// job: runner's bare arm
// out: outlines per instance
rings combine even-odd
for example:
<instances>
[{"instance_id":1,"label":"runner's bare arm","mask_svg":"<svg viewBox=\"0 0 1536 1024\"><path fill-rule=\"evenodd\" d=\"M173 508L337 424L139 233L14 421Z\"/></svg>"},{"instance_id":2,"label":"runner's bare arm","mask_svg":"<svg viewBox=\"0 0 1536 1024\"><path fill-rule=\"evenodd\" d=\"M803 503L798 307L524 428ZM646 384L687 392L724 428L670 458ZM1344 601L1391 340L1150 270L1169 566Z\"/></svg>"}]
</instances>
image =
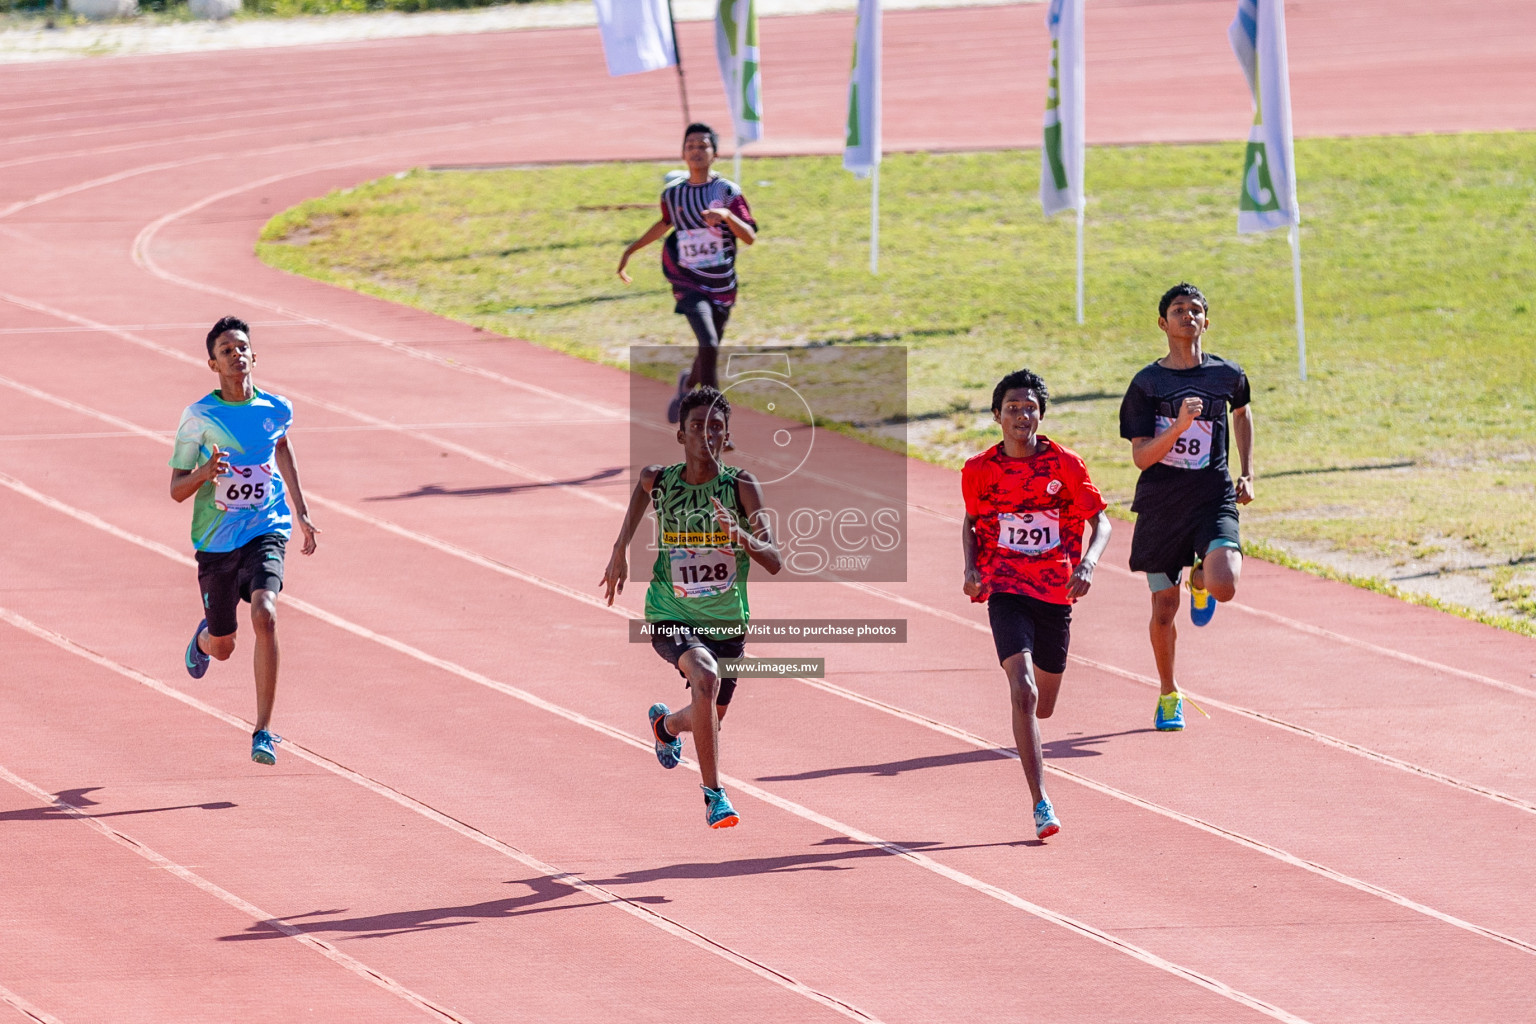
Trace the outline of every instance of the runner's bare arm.
<instances>
[{"instance_id":1,"label":"runner's bare arm","mask_svg":"<svg viewBox=\"0 0 1536 1024\"><path fill-rule=\"evenodd\" d=\"M751 529L750 534L742 531L729 511L717 499L713 499L717 518L731 533L733 542L746 548L751 558L774 575L782 569L782 557L772 533L767 516L763 515L764 501L761 486L749 472L741 472L737 478L737 492L745 518Z\"/></svg>"},{"instance_id":2,"label":"runner's bare arm","mask_svg":"<svg viewBox=\"0 0 1536 1024\"><path fill-rule=\"evenodd\" d=\"M608 564L600 583L606 590L607 603L611 606L617 594L622 594L624 584L628 577L627 550L651 500L652 492L661 469L660 465L649 465L642 470L639 481L632 495Z\"/></svg>"},{"instance_id":3,"label":"runner's bare arm","mask_svg":"<svg viewBox=\"0 0 1536 1024\"><path fill-rule=\"evenodd\" d=\"M1239 504L1251 503L1255 495L1251 457L1254 434L1254 420L1249 404L1233 410L1232 417L1233 435L1239 458L1241 473L1235 481L1236 499Z\"/></svg>"},{"instance_id":4,"label":"runner's bare arm","mask_svg":"<svg viewBox=\"0 0 1536 1024\"><path fill-rule=\"evenodd\" d=\"M1203 401L1196 397L1187 397L1182 402L1177 419L1161 433L1153 437L1132 438L1133 461L1137 469L1145 470L1161 461L1172 449L1182 434L1203 411Z\"/></svg>"},{"instance_id":5,"label":"runner's bare arm","mask_svg":"<svg viewBox=\"0 0 1536 1024\"><path fill-rule=\"evenodd\" d=\"M635 252L664 236L671 227L665 219L658 219L642 236L626 248L620 259L617 270L618 276L626 283L631 283L632 279L627 273L625 269L630 258Z\"/></svg>"},{"instance_id":6,"label":"runner's bare arm","mask_svg":"<svg viewBox=\"0 0 1536 1024\"><path fill-rule=\"evenodd\" d=\"M172 469L170 484L170 494L174 501L180 503L192 496L207 482L229 472L229 464L227 454L214 445L209 460L195 470Z\"/></svg>"},{"instance_id":7,"label":"runner's bare arm","mask_svg":"<svg viewBox=\"0 0 1536 1024\"><path fill-rule=\"evenodd\" d=\"M702 217L710 224L716 226L723 224L728 228L737 239L745 245L752 245L755 241L756 229L750 224L743 220L732 211L727 209L711 208L703 211Z\"/></svg>"},{"instance_id":8,"label":"runner's bare arm","mask_svg":"<svg viewBox=\"0 0 1536 1024\"><path fill-rule=\"evenodd\" d=\"M1093 571L1109 540L1112 532L1112 526L1106 511L1101 511L1089 522L1093 531L1090 541L1082 559L1074 570L1068 586L1068 597L1075 599L1085 595L1091 587Z\"/></svg>"},{"instance_id":9,"label":"runner's bare arm","mask_svg":"<svg viewBox=\"0 0 1536 1024\"><path fill-rule=\"evenodd\" d=\"M977 547L977 540L975 532L975 517L968 515L962 521L962 544L964 564L963 577L963 591L967 596L975 597L980 595L982 583L982 577L976 565Z\"/></svg>"},{"instance_id":10,"label":"runner's bare arm","mask_svg":"<svg viewBox=\"0 0 1536 1024\"><path fill-rule=\"evenodd\" d=\"M275 449L275 460L286 487L292 497L292 507L298 519L299 525L304 534L304 540L300 551L307 556L313 554L317 546L316 536L320 531L311 523L307 510L307 505L303 497L293 451L286 435L277 441Z\"/></svg>"}]
</instances>

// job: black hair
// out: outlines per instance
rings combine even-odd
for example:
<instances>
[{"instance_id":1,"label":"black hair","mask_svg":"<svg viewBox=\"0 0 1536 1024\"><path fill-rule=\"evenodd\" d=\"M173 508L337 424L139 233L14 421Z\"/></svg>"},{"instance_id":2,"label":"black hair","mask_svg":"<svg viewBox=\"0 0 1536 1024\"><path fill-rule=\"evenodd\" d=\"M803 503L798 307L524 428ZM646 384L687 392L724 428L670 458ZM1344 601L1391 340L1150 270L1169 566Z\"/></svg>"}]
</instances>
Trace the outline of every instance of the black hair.
<instances>
[{"instance_id":1,"label":"black hair","mask_svg":"<svg viewBox=\"0 0 1536 1024\"><path fill-rule=\"evenodd\" d=\"M208 332L206 342L208 354L210 359L214 357L214 348L216 340L224 333L234 330L241 331L250 337L250 327L246 322L236 316L224 316L218 320Z\"/></svg>"},{"instance_id":2,"label":"black hair","mask_svg":"<svg viewBox=\"0 0 1536 1024\"><path fill-rule=\"evenodd\" d=\"M718 136L714 129L707 124L695 122L688 125L685 129L683 141L685 144L688 136L694 134L703 134L707 136L714 151L718 153L719 149Z\"/></svg>"},{"instance_id":3,"label":"black hair","mask_svg":"<svg viewBox=\"0 0 1536 1024\"><path fill-rule=\"evenodd\" d=\"M1198 299L1201 303L1206 313L1209 313L1209 302L1199 288L1187 282L1181 282L1164 293L1159 302L1159 319L1166 317L1167 311L1174 299L1183 296Z\"/></svg>"},{"instance_id":4,"label":"black hair","mask_svg":"<svg viewBox=\"0 0 1536 1024\"><path fill-rule=\"evenodd\" d=\"M728 426L731 412L730 403L718 389L707 384L687 393L682 399L679 408L679 424L685 424L690 411L695 408L701 407L718 409L723 415Z\"/></svg>"},{"instance_id":5,"label":"black hair","mask_svg":"<svg viewBox=\"0 0 1536 1024\"><path fill-rule=\"evenodd\" d=\"M1044 381L1040 376L1025 368L1021 368L1006 375L995 386L992 399L992 409L994 413L1000 412L1003 401L1008 391L1017 389L1032 391L1038 402L1041 415L1045 415L1049 397L1049 391Z\"/></svg>"}]
</instances>

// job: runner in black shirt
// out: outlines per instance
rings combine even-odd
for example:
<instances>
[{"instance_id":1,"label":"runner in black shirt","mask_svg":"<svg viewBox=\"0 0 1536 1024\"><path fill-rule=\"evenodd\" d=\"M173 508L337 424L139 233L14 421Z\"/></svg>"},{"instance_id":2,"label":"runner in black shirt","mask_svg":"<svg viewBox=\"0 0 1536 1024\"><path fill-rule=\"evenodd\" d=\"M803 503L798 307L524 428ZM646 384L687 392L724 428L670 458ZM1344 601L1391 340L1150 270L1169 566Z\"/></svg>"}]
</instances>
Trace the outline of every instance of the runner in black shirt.
<instances>
[{"instance_id":1,"label":"runner in black shirt","mask_svg":"<svg viewBox=\"0 0 1536 1024\"><path fill-rule=\"evenodd\" d=\"M758 228L739 186L710 170L716 155L717 135L708 125L696 123L686 127L682 155L689 168L688 178L665 187L660 200L660 218L623 252L616 272L625 283L632 281L625 269L632 254L665 235L662 253L662 272L673 288L676 313L686 316L700 346L690 371L679 377L678 392L668 407L668 421L676 424L682 395L696 386L719 387L716 368L719 346L736 297L735 258L738 244L752 245Z\"/></svg>"},{"instance_id":2,"label":"runner in black shirt","mask_svg":"<svg viewBox=\"0 0 1536 1024\"><path fill-rule=\"evenodd\" d=\"M1132 507L1138 516L1132 543L1130 569L1146 573L1152 593L1151 643L1162 685L1154 723L1160 731L1183 729L1183 700L1174 679L1178 589L1183 567L1191 566L1191 621L1202 626L1210 621L1216 603L1234 598L1242 564L1237 505L1250 503L1254 495L1251 461L1253 430L1248 379L1238 364L1202 352L1201 340L1209 325L1207 300L1195 286L1181 282L1159 300L1159 326L1167 336L1169 354L1138 371L1126 393L1120 411L1120 433L1132 443L1133 461L1141 471ZM1228 472L1228 411L1242 472L1234 483Z\"/></svg>"}]
</instances>

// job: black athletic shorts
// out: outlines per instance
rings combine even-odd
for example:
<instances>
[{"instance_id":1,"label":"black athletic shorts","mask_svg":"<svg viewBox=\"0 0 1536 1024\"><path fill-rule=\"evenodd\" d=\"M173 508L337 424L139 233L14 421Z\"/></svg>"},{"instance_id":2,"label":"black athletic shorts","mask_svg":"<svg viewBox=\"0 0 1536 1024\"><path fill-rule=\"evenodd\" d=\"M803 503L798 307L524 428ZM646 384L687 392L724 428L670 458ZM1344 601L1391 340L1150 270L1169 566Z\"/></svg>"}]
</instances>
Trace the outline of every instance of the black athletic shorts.
<instances>
[{"instance_id":1,"label":"black athletic shorts","mask_svg":"<svg viewBox=\"0 0 1536 1024\"><path fill-rule=\"evenodd\" d=\"M1050 603L1028 596L1009 593L994 593L988 599L988 610L992 633L1000 663L1017 654L1028 650L1033 665L1043 671L1059 674L1065 671L1070 640L1071 606Z\"/></svg>"},{"instance_id":2,"label":"black athletic shorts","mask_svg":"<svg viewBox=\"0 0 1536 1024\"><path fill-rule=\"evenodd\" d=\"M216 637L232 636L237 630L236 610L240 600L249 602L254 591L263 589L278 592L282 590L286 537L278 534L267 534L258 537L239 548L225 552L196 551L199 583L210 635Z\"/></svg>"},{"instance_id":3,"label":"black athletic shorts","mask_svg":"<svg viewBox=\"0 0 1536 1024\"><path fill-rule=\"evenodd\" d=\"M1183 568L1192 566L1196 558L1203 559L1214 543L1241 550L1237 507L1234 501L1225 501L1191 513L1181 513L1176 516L1139 514L1133 535L1130 562L1131 571L1163 574L1176 581Z\"/></svg>"},{"instance_id":4,"label":"black athletic shorts","mask_svg":"<svg viewBox=\"0 0 1536 1024\"><path fill-rule=\"evenodd\" d=\"M676 668L680 659L689 649L700 648L710 651L717 659L726 658L735 659L744 656L745 636L714 638L699 635L687 624L673 621L653 623L652 648L670 664ZM738 679L721 677L716 698L717 706L727 706L732 699ZM679 674L685 678L685 688L690 686L685 673L679 668Z\"/></svg>"}]
</instances>

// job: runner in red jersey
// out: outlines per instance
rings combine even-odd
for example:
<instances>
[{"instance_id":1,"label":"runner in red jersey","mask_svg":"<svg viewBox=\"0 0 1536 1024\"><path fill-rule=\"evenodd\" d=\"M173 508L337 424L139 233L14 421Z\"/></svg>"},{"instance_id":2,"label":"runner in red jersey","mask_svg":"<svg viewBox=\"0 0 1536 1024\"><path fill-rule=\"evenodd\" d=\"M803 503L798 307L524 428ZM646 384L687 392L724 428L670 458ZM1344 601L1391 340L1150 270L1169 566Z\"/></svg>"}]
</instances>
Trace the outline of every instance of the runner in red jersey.
<instances>
[{"instance_id":1,"label":"runner in red jersey","mask_svg":"<svg viewBox=\"0 0 1536 1024\"><path fill-rule=\"evenodd\" d=\"M963 522L964 592L976 603L986 602L998 657L1010 686L1013 731L1033 803L1037 836L1043 839L1060 831L1060 822L1043 788L1043 761L1038 720L1052 715L1067 661L1072 603L1089 591L1095 566L1112 533L1102 497L1079 455L1037 433L1050 397L1043 379L1023 368L1004 377L993 390L992 411L1003 432L1002 442L966 461L961 477L967 516ZM1091 543L1083 550L1084 525L1092 525Z\"/></svg>"}]
</instances>

